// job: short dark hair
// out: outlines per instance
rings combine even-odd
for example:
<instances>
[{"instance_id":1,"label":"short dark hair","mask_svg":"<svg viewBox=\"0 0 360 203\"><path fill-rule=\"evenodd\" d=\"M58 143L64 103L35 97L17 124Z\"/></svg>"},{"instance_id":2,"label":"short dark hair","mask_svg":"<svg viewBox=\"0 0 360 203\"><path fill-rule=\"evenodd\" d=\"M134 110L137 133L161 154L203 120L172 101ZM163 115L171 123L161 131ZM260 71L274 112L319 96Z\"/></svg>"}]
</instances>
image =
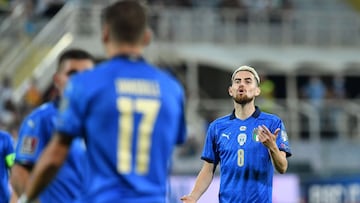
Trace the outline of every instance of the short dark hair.
<instances>
[{"instance_id":1,"label":"short dark hair","mask_svg":"<svg viewBox=\"0 0 360 203\"><path fill-rule=\"evenodd\" d=\"M141 38L147 28L148 24L147 20L147 13L145 5L136 0L125 0L121 1L118 1L103 9L101 16L101 21L103 25L108 25L111 37L117 42L122 43L136 44Z\"/></svg>"},{"instance_id":2,"label":"short dark hair","mask_svg":"<svg viewBox=\"0 0 360 203\"><path fill-rule=\"evenodd\" d=\"M59 57L58 62L58 66L57 70L58 72L61 68L62 63L66 60L72 59L76 59L80 60L84 59L88 59L94 62L95 62L95 60L91 54L84 50L80 49L78 49L74 48L74 49L65 50Z\"/></svg>"}]
</instances>

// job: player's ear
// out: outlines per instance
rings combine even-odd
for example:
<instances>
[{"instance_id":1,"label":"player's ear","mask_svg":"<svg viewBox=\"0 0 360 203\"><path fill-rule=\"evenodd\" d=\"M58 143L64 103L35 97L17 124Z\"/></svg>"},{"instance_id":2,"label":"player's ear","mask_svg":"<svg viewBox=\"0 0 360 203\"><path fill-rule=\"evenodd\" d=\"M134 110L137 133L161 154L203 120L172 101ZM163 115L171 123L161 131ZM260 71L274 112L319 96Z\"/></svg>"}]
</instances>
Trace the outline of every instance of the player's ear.
<instances>
[{"instance_id":1,"label":"player's ear","mask_svg":"<svg viewBox=\"0 0 360 203\"><path fill-rule=\"evenodd\" d=\"M150 44L152 37L153 33L152 35L152 32L150 28L147 28L144 33L144 35L142 41L143 46L148 46Z\"/></svg>"},{"instance_id":2,"label":"player's ear","mask_svg":"<svg viewBox=\"0 0 360 203\"><path fill-rule=\"evenodd\" d=\"M231 86L229 86L228 89L228 94L231 96L233 96L231 89Z\"/></svg>"},{"instance_id":3,"label":"player's ear","mask_svg":"<svg viewBox=\"0 0 360 203\"><path fill-rule=\"evenodd\" d=\"M259 96L261 92L261 90L259 86L257 86L255 92L255 96Z\"/></svg>"},{"instance_id":4,"label":"player's ear","mask_svg":"<svg viewBox=\"0 0 360 203\"><path fill-rule=\"evenodd\" d=\"M58 87L60 82L59 75L55 73L53 76L53 82L56 87Z\"/></svg>"},{"instance_id":5,"label":"player's ear","mask_svg":"<svg viewBox=\"0 0 360 203\"><path fill-rule=\"evenodd\" d=\"M104 23L102 30L102 41L105 45L106 44L109 42L110 38L110 33L109 26L105 24Z\"/></svg>"}]
</instances>

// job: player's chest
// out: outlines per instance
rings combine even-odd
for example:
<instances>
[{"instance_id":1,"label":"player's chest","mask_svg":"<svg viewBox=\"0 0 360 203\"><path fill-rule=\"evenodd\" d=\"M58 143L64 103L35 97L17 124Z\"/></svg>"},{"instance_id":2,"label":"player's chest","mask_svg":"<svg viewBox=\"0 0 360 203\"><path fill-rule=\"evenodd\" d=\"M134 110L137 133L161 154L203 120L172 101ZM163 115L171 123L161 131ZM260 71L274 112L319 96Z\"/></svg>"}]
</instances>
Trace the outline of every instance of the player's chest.
<instances>
[{"instance_id":1,"label":"player's chest","mask_svg":"<svg viewBox=\"0 0 360 203\"><path fill-rule=\"evenodd\" d=\"M217 140L216 149L217 153L222 161L221 162L222 166L237 164L241 168L249 164L254 166L254 163L258 163L269 160L269 154L267 148L259 140L257 136L257 128L252 128L243 126L239 126L238 129L226 129L220 133Z\"/></svg>"},{"instance_id":2,"label":"player's chest","mask_svg":"<svg viewBox=\"0 0 360 203\"><path fill-rule=\"evenodd\" d=\"M220 152L228 152L237 151L241 149L249 151L260 151L264 149L264 145L259 141L257 132L258 130L257 125L253 125L249 126L245 125L232 125L227 128L225 128L219 131L218 132L216 143L217 149Z\"/></svg>"}]
</instances>

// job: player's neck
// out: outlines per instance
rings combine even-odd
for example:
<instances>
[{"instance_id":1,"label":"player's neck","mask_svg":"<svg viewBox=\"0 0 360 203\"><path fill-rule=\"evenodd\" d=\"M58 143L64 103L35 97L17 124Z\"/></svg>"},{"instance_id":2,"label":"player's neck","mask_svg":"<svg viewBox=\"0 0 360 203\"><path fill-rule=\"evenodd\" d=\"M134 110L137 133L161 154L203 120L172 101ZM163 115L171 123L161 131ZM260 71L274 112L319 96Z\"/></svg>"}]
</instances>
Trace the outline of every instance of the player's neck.
<instances>
[{"instance_id":1,"label":"player's neck","mask_svg":"<svg viewBox=\"0 0 360 203\"><path fill-rule=\"evenodd\" d=\"M244 105L239 104L235 104L235 116L239 119L244 120L250 117L255 111L255 106L253 102L251 102Z\"/></svg>"},{"instance_id":2,"label":"player's neck","mask_svg":"<svg viewBox=\"0 0 360 203\"><path fill-rule=\"evenodd\" d=\"M109 58L111 58L120 55L126 55L141 56L143 53L143 49L141 46L137 46L131 45L121 44L123 45L119 46L110 45L106 47L106 51Z\"/></svg>"}]
</instances>

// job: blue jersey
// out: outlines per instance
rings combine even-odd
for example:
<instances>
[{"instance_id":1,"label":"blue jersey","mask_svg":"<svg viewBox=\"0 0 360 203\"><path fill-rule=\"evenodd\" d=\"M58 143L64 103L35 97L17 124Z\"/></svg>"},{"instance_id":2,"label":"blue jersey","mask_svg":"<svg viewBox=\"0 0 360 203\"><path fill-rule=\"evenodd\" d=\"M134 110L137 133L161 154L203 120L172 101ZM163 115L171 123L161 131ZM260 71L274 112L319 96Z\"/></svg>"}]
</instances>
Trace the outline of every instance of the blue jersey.
<instances>
[{"instance_id":1,"label":"blue jersey","mask_svg":"<svg viewBox=\"0 0 360 203\"><path fill-rule=\"evenodd\" d=\"M125 56L119 56L100 64L92 70L82 72L71 78L65 90L57 130L65 135L72 136L82 135L86 141L88 155L91 172L91 178L85 202L118 202L120 199L122 203L145 202L155 202L160 203L165 202L167 177L169 170L169 164L174 146L184 142L186 134L184 112L184 93L182 87L177 80L157 68L150 65L143 59L136 59Z\"/></svg>"},{"instance_id":2,"label":"blue jersey","mask_svg":"<svg viewBox=\"0 0 360 203\"><path fill-rule=\"evenodd\" d=\"M220 184L219 199L220 203L232 203L236 202L249 203L267 203L272 202L272 183L274 170L268 150L257 138L257 127L264 124L273 134L277 128L281 129L278 135L276 142L280 150L286 152L287 156L291 155L286 131L283 123L280 118L274 115L262 112L256 107L256 110L251 117L244 120L237 119L233 113L224 117L217 119L211 123L208 129L204 148L201 159L216 165L220 162Z\"/></svg>"},{"instance_id":3,"label":"blue jersey","mask_svg":"<svg viewBox=\"0 0 360 203\"><path fill-rule=\"evenodd\" d=\"M13 142L12 138L10 134L4 131L0 131L0 156L2 160L3 161L0 161L0 197L0 203L8 203L10 200L9 178L9 170L13 163L14 151Z\"/></svg>"},{"instance_id":4,"label":"blue jersey","mask_svg":"<svg viewBox=\"0 0 360 203\"><path fill-rule=\"evenodd\" d=\"M49 142L54 132L55 122L58 112L55 102L48 102L35 109L31 114L26 117L22 123L19 133L19 140L16 149L16 155L15 162L22 165L28 166L32 166L36 163L45 147ZM85 176L86 157L84 144L79 139L72 143L72 145L68 157L64 165L60 169L55 178L45 189L39 196L40 201L45 203L48 202L55 203L72 202L79 197L79 196L83 191L83 187Z\"/></svg>"}]
</instances>

